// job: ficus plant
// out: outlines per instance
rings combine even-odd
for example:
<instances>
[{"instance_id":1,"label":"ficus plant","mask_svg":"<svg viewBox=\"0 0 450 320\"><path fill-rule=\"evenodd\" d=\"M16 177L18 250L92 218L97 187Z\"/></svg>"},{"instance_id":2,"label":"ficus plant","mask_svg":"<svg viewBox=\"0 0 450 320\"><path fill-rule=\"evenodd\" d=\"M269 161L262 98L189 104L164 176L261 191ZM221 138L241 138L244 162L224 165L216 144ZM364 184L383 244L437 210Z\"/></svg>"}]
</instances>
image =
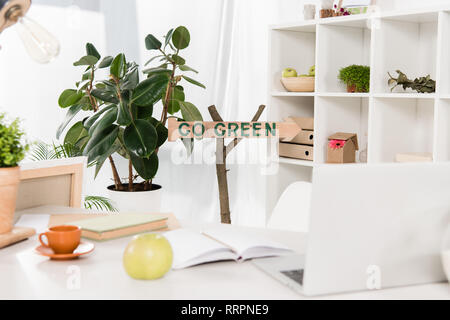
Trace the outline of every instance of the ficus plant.
<instances>
[{"instance_id":1,"label":"ficus plant","mask_svg":"<svg viewBox=\"0 0 450 320\"><path fill-rule=\"evenodd\" d=\"M164 38L164 45L154 35L148 35L145 39L146 48L159 53L146 64L158 59L163 63L143 71L144 76L142 81L138 64L126 60L125 54L121 53L114 57L108 56L103 58L92 44L86 44L86 54L73 64L85 68L80 81L76 83L76 89L63 90L58 102L61 108L68 108L66 118L57 130L58 139L79 112L89 113L84 119L73 124L64 136L64 144L70 144L88 158L88 163L96 166L96 176L105 162L109 161L112 169L115 191L134 191L151 190L152 180L157 173L159 164L158 151L168 138L166 124L169 114L186 121L202 121L202 116L194 104L186 101L184 88L180 82L184 81L205 88L200 82L177 72L198 72L186 65L185 59L180 56L180 51L188 47L190 40L190 34L184 26L169 31ZM116 153L129 160L127 183L123 183L112 156ZM102 69L107 70L107 78L97 79L97 73ZM155 114L158 104L162 109L159 115ZM143 181L139 183L133 182L140 177ZM185 143L191 148L190 140Z\"/></svg>"}]
</instances>

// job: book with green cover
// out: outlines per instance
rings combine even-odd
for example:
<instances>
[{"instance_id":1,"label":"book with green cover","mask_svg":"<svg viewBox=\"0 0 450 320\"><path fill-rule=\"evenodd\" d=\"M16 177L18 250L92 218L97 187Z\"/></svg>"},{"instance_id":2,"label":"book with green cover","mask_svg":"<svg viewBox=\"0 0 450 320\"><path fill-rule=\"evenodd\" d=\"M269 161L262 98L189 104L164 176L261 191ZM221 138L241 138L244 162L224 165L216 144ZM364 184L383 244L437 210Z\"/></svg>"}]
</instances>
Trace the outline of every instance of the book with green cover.
<instances>
[{"instance_id":1,"label":"book with green cover","mask_svg":"<svg viewBox=\"0 0 450 320\"><path fill-rule=\"evenodd\" d=\"M168 218L166 215L154 214L112 214L107 216L81 220L72 222L70 224L78 226L82 229L82 237L98 240L106 240L130 235L144 232L160 230L167 228L167 222Z\"/></svg>"}]
</instances>

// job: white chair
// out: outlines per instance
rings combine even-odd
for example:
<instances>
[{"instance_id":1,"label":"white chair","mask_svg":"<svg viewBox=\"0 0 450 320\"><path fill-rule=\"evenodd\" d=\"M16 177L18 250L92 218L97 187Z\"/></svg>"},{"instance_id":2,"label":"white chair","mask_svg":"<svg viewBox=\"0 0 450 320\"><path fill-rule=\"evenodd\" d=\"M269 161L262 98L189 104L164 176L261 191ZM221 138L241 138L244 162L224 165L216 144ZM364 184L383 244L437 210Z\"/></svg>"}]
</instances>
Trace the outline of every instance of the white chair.
<instances>
[{"instance_id":1,"label":"white chair","mask_svg":"<svg viewBox=\"0 0 450 320\"><path fill-rule=\"evenodd\" d=\"M275 229L280 229L289 231L304 232L308 232L311 197L312 183L301 181L293 183L286 188L279 199L274 209L267 225L268 228Z\"/></svg>"}]
</instances>

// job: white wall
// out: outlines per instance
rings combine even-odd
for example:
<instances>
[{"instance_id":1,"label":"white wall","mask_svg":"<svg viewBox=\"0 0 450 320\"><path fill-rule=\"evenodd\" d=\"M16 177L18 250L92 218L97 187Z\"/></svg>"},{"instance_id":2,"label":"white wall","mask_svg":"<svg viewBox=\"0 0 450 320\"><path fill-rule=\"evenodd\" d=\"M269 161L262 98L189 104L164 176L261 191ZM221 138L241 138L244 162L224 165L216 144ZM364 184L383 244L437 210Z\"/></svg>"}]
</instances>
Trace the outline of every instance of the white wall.
<instances>
[{"instance_id":1,"label":"white wall","mask_svg":"<svg viewBox=\"0 0 450 320\"><path fill-rule=\"evenodd\" d=\"M81 74L81 70L74 68L71 64L85 53L84 44L89 41L97 44L100 51L104 46L104 27L103 16L98 12L91 10L79 11L78 19L74 20L73 12L66 9L72 1L58 1L62 4L66 2L66 6L41 5L39 0L35 0L29 12L29 16L45 27L58 38L61 44L61 52L58 58L50 64L40 65L30 59L13 27L4 31L0 38L0 44L4 47L0 51L0 111L7 111L10 116L21 118L29 140L33 141L38 139L50 142L55 139L56 129L64 117L66 111L59 108L57 102L60 93L67 88L74 88Z\"/></svg>"}]
</instances>

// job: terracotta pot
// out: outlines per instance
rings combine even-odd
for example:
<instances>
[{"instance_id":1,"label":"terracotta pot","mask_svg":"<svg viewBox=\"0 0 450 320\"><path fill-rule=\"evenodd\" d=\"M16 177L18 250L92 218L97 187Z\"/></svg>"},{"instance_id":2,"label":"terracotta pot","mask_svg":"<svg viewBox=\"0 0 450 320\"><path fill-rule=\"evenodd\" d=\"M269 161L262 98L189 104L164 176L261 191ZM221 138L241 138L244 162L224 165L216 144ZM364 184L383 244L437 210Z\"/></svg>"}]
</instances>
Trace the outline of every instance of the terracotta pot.
<instances>
[{"instance_id":1,"label":"terracotta pot","mask_svg":"<svg viewBox=\"0 0 450 320\"><path fill-rule=\"evenodd\" d=\"M13 227L13 221L16 203L18 189L20 178L20 167L14 167L12 168L0 168L0 234L6 233L11 231Z\"/></svg>"},{"instance_id":2,"label":"terracotta pot","mask_svg":"<svg viewBox=\"0 0 450 320\"><path fill-rule=\"evenodd\" d=\"M320 10L320 18L324 18L333 17L334 13L334 10L330 9L324 9Z\"/></svg>"},{"instance_id":3,"label":"terracotta pot","mask_svg":"<svg viewBox=\"0 0 450 320\"><path fill-rule=\"evenodd\" d=\"M108 196L114 203L117 209L122 213L156 213L160 212L161 206L162 194L163 190L160 185L153 184L152 190L131 192L125 191L115 191L113 186L108 186ZM138 184L133 184L136 186Z\"/></svg>"},{"instance_id":4,"label":"terracotta pot","mask_svg":"<svg viewBox=\"0 0 450 320\"><path fill-rule=\"evenodd\" d=\"M357 89L356 85L349 85L348 83L347 88L347 92L350 93L367 93L367 91L363 90L357 90Z\"/></svg>"},{"instance_id":5,"label":"terracotta pot","mask_svg":"<svg viewBox=\"0 0 450 320\"><path fill-rule=\"evenodd\" d=\"M347 84L347 92L349 93L353 93L357 92L356 87L356 85L352 84L354 85Z\"/></svg>"}]
</instances>

